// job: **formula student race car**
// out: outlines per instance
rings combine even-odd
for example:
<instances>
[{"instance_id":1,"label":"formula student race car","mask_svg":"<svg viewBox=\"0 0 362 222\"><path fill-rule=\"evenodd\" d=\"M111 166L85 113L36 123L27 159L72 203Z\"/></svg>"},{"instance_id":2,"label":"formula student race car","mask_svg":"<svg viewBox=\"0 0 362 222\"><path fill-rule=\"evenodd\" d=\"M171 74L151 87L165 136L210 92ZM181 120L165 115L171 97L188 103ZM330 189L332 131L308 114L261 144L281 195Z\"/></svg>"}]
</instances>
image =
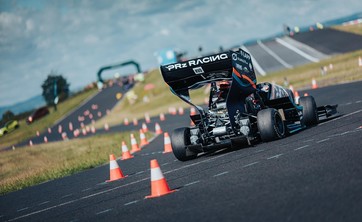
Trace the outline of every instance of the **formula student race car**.
<instances>
[{"instance_id":1,"label":"formula student race car","mask_svg":"<svg viewBox=\"0 0 362 222\"><path fill-rule=\"evenodd\" d=\"M246 52L240 49L236 51L231 51L177 63L166 65L160 67L164 80L170 87L170 91L187 103L196 108L199 114L190 116L195 126L178 128L171 135L171 142L174 155L178 160L185 161L196 158L199 153L208 152L230 147L252 145L259 141L267 142L279 139L310 126L316 125L319 121L331 118L337 115L337 105L329 105L317 107L313 96L300 97L298 105L294 100L292 91L272 83L263 83L257 84L256 77L250 55ZM209 103L207 108L193 104L190 97L189 90L197 89L210 83Z\"/></svg>"}]
</instances>

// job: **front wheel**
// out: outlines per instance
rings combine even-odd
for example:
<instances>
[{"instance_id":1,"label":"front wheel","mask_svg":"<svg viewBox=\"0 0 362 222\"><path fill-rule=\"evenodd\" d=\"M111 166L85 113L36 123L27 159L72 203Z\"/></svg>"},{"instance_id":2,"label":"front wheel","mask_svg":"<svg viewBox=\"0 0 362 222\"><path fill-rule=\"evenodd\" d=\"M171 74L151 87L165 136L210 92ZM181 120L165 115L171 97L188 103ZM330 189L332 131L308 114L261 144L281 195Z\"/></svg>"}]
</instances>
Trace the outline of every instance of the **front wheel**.
<instances>
[{"instance_id":1,"label":"front wheel","mask_svg":"<svg viewBox=\"0 0 362 222\"><path fill-rule=\"evenodd\" d=\"M191 151L186 147L191 144L190 139L190 128L186 128L185 127L181 128L175 129L171 135L171 143L173 152L176 158L181 161L185 161L193 159L197 157L197 153L195 153Z\"/></svg>"},{"instance_id":2,"label":"front wheel","mask_svg":"<svg viewBox=\"0 0 362 222\"><path fill-rule=\"evenodd\" d=\"M284 123L279 113L276 109L268 108L269 109L264 109L258 112L257 117L257 124L260 135L261 138L263 142L266 142L276 140L285 137L286 130L285 129Z\"/></svg>"},{"instance_id":3,"label":"front wheel","mask_svg":"<svg viewBox=\"0 0 362 222\"><path fill-rule=\"evenodd\" d=\"M307 96L305 97L301 97L299 101L299 105L303 107L303 121L306 126L312 126L317 124L318 122L318 113L316 103L313 97L311 96Z\"/></svg>"}]
</instances>

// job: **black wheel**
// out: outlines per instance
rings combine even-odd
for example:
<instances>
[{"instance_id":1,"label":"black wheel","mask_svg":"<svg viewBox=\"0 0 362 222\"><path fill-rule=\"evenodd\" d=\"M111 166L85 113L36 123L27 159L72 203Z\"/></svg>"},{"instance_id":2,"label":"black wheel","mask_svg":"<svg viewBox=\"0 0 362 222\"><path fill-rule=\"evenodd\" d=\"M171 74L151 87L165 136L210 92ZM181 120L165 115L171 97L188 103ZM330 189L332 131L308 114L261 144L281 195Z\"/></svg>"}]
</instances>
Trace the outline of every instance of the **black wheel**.
<instances>
[{"instance_id":1,"label":"black wheel","mask_svg":"<svg viewBox=\"0 0 362 222\"><path fill-rule=\"evenodd\" d=\"M318 122L318 113L316 104L314 98L311 96L307 96L305 97L301 97L299 100L299 105L303 107L303 123L307 126L312 126L317 124Z\"/></svg>"},{"instance_id":2,"label":"black wheel","mask_svg":"<svg viewBox=\"0 0 362 222\"><path fill-rule=\"evenodd\" d=\"M171 135L171 143L173 152L176 158L181 161L185 161L193 159L197 157L197 153L195 153L191 151L186 147L191 144L190 143L190 128L186 128L184 127L182 128L175 129Z\"/></svg>"},{"instance_id":3,"label":"black wheel","mask_svg":"<svg viewBox=\"0 0 362 222\"><path fill-rule=\"evenodd\" d=\"M261 139L265 142L279 139L285 137L285 127L282 119L280 114L279 113L276 109L268 108L269 109L264 109L258 112L257 117L257 124Z\"/></svg>"}]
</instances>

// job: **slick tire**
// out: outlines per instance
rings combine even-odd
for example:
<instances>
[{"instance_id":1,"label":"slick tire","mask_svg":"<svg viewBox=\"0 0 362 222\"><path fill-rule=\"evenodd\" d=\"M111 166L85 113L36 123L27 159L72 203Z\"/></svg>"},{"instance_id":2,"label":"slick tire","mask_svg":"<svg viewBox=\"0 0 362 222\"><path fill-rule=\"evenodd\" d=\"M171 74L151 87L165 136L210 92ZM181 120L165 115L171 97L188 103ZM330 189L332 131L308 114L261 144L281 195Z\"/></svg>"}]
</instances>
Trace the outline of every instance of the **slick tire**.
<instances>
[{"instance_id":1,"label":"slick tire","mask_svg":"<svg viewBox=\"0 0 362 222\"><path fill-rule=\"evenodd\" d=\"M269 109L264 109L258 112L257 117L257 124L260 135L262 141L265 142L276 140L285 137L286 131L284 123L281 116L277 110L276 109L268 108Z\"/></svg>"},{"instance_id":2,"label":"slick tire","mask_svg":"<svg viewBox=\"0 0 362 222\"><path fill-rule=\"evenodd\" d=\"M188 128L182 127L184 128L179 128L174 130L170 138L173 152L176 158L181 161L185 161L189 160L194 159L197 157L197 153L191 151L186 147L191 144L190 139L190 129Z\"/></svg>"},{"instance_id":3,"label":"slick tire","mask_svg":"<svg viewBox=\"0 0 362 222\"><path fill-rule=\"evenodd\" d=\"M317 123L318 125L318 113L316 103L313 97L311 96L307 96L305 97L301 97L299 100L299 105L303 107L303 122L307 127L316 125Z\"/></svg>"}]
</instances>

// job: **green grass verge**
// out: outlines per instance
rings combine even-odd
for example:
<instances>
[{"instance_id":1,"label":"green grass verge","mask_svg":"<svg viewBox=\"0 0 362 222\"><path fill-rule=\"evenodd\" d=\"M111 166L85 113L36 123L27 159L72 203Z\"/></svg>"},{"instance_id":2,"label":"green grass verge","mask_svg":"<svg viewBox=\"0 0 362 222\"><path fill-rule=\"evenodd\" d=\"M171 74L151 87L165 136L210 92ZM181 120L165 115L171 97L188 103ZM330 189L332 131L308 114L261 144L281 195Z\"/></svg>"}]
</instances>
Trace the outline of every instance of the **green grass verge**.
<instances>
[{"instance_id":1,"label":"green grass verge","mask_svg":"<svg viewBox=\"0 0 362 222\"><path fill-rule=\"evenodd\" d=\"M70 175L83 170L93 168L103 164L109 163L109 155L113 154L117 157L121 157L121 142L125 141L129 149L131 150L130 133L134 133L135 138L139 138L139 132L130 132L110 134L97 135L93 137L81 139L75 139L68 141L64 141L38 145L31 147L21 148L1 153L0 164L0 195L1 195L50 180L59 178ZM109 172L104 171L104 180L109 179ZM152 134L146 132L146 138L151 138Z\"/></svg>"},{"instance_id":2,"label":"green grass verge","mask_svg":"<svg viewBox=\"0 0 362 222\"><path fill-rule=\"evenodd\" d=\"M40 133L48 129L47 128L52 126L59 120L71 111L77 107L84 101L91 96L92 96L97 92L96 88L76 95L59 104L55 112L53 107L49 108L50 114L39 120L27 126L25 119L19 121L20 127L16 130L0 138L0 148L11 146L15 144L23 141L35 136L37 129Z\"/></svg>"}]
</instances>

